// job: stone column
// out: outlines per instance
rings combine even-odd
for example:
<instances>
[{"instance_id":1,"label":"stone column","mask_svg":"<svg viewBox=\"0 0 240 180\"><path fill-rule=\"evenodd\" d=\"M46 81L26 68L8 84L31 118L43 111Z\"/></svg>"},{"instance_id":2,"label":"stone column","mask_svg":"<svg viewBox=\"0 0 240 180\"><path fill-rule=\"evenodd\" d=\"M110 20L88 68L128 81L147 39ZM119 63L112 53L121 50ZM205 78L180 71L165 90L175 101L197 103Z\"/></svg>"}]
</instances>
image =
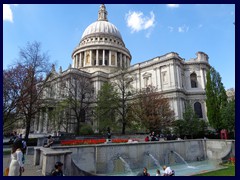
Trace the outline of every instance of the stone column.
<instances>
[{"instance_id":1,"label":"stone column","mask_svg":"<svg viewBox=\"0 0 240 180\"><path fill-rule=\"evenodd\" d=\"M90 66L92 66L92 50L90 50Z\"/></svg>"},{"instance_id":2,"label":"stone column","mask_svg":"<svg viewBox=\"0 0 240 180\"><path fill-rule=\"evenodd\" d=\"M179 84L180 88L183 88L183 79L181 66L178 66L179 73L180 75L179 80L180 78Z\"/></svg>"},{"instance_id":3,"label":"stone column","mask_svg":"<svg viewBox=\"0 0 240 180\"><path fill-rule=\"evenodd\" d=\"M126 68L126 55L123 55L123 67Z\"/></svg>"},{"instance_id":4,"label":"stone column","mask_svg":"<svg viewBox=\"0 0 240 180\"><path fill-rule=\"evenodd\" d=\"M76 61L76 56L74 56L73 59L73 66L75 69Z\"/></svg>"},{"instance_id":5,"label":"stone column","mask_svg":"<svg viewBox=\"0 0 240 180\"><path fill-rule=\"evenodd\" d=\"M82 53L80 51L79 56L79 66L77 67L82 67Z\"/></svg>"},{"instance_id":6,"label":"stone column","mask_svg":"<svg viewBox=\"0 0 240 180\"><path fill-rule=\"evenodd\" d=\"M179 77L181 77L181 73L179 73L179 67L180 66L176 65L177 78L177 82L178 82L177 86L180 90L181 87L180 84L181 86L180 79Z\"/></svg>"},{"instance_id":7,"label":"stone column","mask_svg":"<svg viewBox=\"0 0 240 180\"><path fill-rule=\"evenodd\" d=\"M76 54L75 58L76 57L75 61L76 60L75 66L73 67L78 68L79 66L79 54Z\"/></svg>"},{"instance_id":8,"label":"stone column","mask_svg":"<svg viewBox=\"0 0 240 180\"><path fill-rule=\"evenodd\" d=\"M36 114L38 115L34 120L34 132L35 134L38 130L39 120L39 112Z\"/></svg>"},{"instance_id":9,"label":"stone column","mask_svg":"<svg viewBox=\"0 0 240 180\"><path fill-rule=\"evenodd\" d=\"M43 114L42 109L40 109L39 116L39 120L38 131L37 129L38 133L41 133L42 131L43 123L43 119L42 112Z\"/></svg>"},{"instance_id":10,"label":"stone column","mask_svg":"<svg viewBox=\"0 0 240 180\"><path fill-rule=\"evenodd\" d=\"M118 66L117 61L117 52L115 52L115 66L117 67Z\"/></svg>"},{"instance_id":11,"label":"stone column","mask_svg":"<svg viewBox=\"0 0 240 180\"><path fill-rule=\"evenodd\" d=\"M48 108L46 108L45 117L45 123L44 132L48 133L49 120L48 117Z\"/></svg>"},{"instance_id":12,"label":"stone column","mask_svg":"<svg viewBox=\"0 0 240 180\"><path fill-rule=\"evenodd\" d=\"M40 119L40 111L38 111L37 116L37 118L35 122L36 126L36 128L34 128L34 132L39 133L39 129Z\"/></svg>"},{"instance_id":13,"label":"stone column","mask_svg":"<svg viewBox=\"0 0 240 180\"><path fill-rule=\"evenodd\" d=\"M179 120L180 118L180 113L181 115L180 108L180 101L178 97L177 97L175 102L177 109L176 107L177 111L177 114L176 115Z\"/></svg>"},{"instance_id":14,"label":"stone column","mask_svg":"<svg viewBox=\"0 0 240 180\"><path fill-rule=\"evenodd\" d=\"M111 50L109 50L109 66L112 66L111 61Z\"/></svg>"},{"instance_id":15,"label":"stone column","mask_svg":"<svg viewBox=\"0 0 240 180\"><path fill-rule=\"evenodd\" d=\"M44 133L46 129L46 117L45 112L46 114L45 109L43 109L42 114L42 131L40 132Z\"/></svg>"},{"instance_id":16,"label":"stone column","mask_svg":"<svg viewBox=\"0 0 240 180\"><path fill-rule=\"evenodd\" d=\"M183 103L182 98L179 98L179 106L180 110L179 117L180 119L184 118L182 117L183 113Z\"/></svg>"},{"instance_id":17,"label":"stone column","mask_svg":"<svg viewBox=\"0 0 240 180\"><path fill-rule=\"evenodd\" d=\"M173 64L170 64L170 73L172 76L171 77L172 83L172 87L176 88L177 87L176 84L176 75L175 68L175 64L173 61Z\"/></svg>"},{"instance_id":18,"label":"stone column","mask_svg":"<svg viewBox=\"0 0 240 180\"><path fill-rule=\"evenodd\" d=\"M159 68L159 87L162 92L162 84L161 71L161 65Z\"/></svg>"},{"instance_id":19,"label":"stone column","mask_svg":"<svg viewBox=\"0 0 240 180\"><path fill-rule=\"evenodd\" d=\"M177 88L178 84L177 77L178 76L175 62L173 62L171 70L172 70L171 73L172 75L173 73L173 84L174 88Z\"/></svg>"},{"instance_id":20,"label":"stone column","mask_svg":"<svg viewBox=\"0 0 240 180\"><path fill-rule=\"evenodd\" d=\"M96 49L96 66L100 65L99 64L99 58L98 49Z\"/></svg>"},{"instance_id":21,"label":"stone column","mask_svg":"<svg viewBox=\"0 0 240 180\"><path fill-rule=\"evenodd\" d=\"M155 74L156 84L157 90L159 88L158 85L158 68L154 68Z\"/></svg>"},{"instance_id":22,"label":"stone column","mask_svg":"<svg viewBox=\"0 0 240 180\"><path fill-rule=\"evenodd\" d=\"M202 79L201 77L202 81L202 89L205 89L205 76L204 69L202 68L200 68Z\"/></svg>"},{"instance_id":23,"label":"stone column","mask_svg":"<svg viewBox=\"0 0 240 180\"><path fill-rule=\"evenodd\" d=\"M74 68L76 68L76 64L77 60L76 58L77 58L75 54L74 59L73 69Z\"/></svg>"},{"instance_id":24,"label":"stone column","mask_svg":"<svg viewBox=\"0 0 240 180\"><path fill-rule=\"evenodd\" d=\"M122 53L120 53L120 66L122 69L123 65L122 67L122 62L123 58L122 57Z\"/></svg>"},{"instance_id":25,"label":"stone column","mask_svg":"<svg viewBox=\"0 0 240 180\"><path fill-rule=\"evenodd\" d=\"M103 60L102 65L105 66L105 50L103 48L103 58L102 62Z\"/></svg>"},{"instance_id":26,"label":"stone column","mask_svg":"<svg viewBox=\"0 0 240 180\"><path fill-rule=\"evenodd\" d=\"M171 70L170 68L170 63L168 66L169 71L168 69L169 77L169 86L170 88L172 86L171 73L170 69Z\"/></svg>"},{"instance_id":27,"label":"stone column","mask_svg":"<svg viewBox=\"0 0 240 180\"><path fill-rule=\"evenodd\" d=\"M85 67L86 61L86 53L87 55L86 51L82 52L84 53L84 57L83 61L84 63L83 62L83 67Z\"/></svg>"}]
</instances>

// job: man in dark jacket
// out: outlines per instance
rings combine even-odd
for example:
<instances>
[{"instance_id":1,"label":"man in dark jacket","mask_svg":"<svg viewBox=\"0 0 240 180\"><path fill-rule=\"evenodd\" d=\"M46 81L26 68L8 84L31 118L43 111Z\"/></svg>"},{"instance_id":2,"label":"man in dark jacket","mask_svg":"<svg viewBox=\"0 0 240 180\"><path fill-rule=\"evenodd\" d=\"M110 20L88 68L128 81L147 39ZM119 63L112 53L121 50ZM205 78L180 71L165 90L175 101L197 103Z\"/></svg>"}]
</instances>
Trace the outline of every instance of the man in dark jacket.
<instances>
[{"instance_id":1,"label":"man in dark jacket","mask_svg":"<svg viewBox=\"0 0 240 180\"><path fill-rule=\"evenodd\" d=\"M51 172L51 176L63 176L63 172L62 169L63 163L61 162L56 162L55 165L55 169Z\"/></svg>"}]
</instances>

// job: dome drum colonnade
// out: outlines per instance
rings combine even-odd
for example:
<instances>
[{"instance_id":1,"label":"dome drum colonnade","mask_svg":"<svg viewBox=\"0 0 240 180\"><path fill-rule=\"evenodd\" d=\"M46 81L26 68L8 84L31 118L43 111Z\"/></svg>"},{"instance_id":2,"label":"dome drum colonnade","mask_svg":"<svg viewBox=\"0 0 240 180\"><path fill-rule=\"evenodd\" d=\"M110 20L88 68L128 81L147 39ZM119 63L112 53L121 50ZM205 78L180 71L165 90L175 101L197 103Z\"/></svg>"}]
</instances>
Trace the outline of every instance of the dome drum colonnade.
<instances>
[{"instance_id":1,"label":"dome drum colonnade","mask_svg":"<svg viewBox=\"0 0 240 180\"><path fill-rule=\"evenodd\" d=\"M112 23L108 22L107 17L107 12L105 7L102 3L98 15L98 20L87 27L82 36L81 40L79 44L75 49L72 54L73 64L73 68L82 68L96 66L101 66L102 69L104 66L120 68L126 68L130 67L131 55L129 51L125 46L120 33L116 27Z\"/></svg>"}]
</instances>

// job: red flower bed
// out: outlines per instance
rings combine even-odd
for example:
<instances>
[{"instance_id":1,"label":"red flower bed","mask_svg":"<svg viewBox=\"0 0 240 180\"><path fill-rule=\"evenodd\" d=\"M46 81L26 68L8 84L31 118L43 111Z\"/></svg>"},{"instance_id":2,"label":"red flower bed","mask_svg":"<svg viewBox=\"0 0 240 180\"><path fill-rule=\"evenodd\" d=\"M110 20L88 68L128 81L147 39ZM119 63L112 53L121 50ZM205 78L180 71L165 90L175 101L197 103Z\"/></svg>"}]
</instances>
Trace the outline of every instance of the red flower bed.
<instances>
[{"instance_id":1,"label":"red flower bed","mask_svg":"<svg viewBox=\"0 0 240 180\"><path fill-rule=\"evenodd\" d=\"M229 157L229 163L235 165L235 157L231 157L230 159Z\"/></svg>"},{"instance_id":2,"label":"red flower bed","mask_svg":"<svg viewBox=\"0 0 240 180\"><path fill-rule=\"evenodd\" d=\"M112 142L115 143L125 143L129 141L126 139L112 139Z\"/></svg>"},{"instance_id":3,"label":"red flower bed","mask_svg":"<svg viewBox=\"0 0 240 180\"><path fill-rule=\"evenodd\" d=\"M95 144L102 144L106 142L106 139L80 139L78 140L62 140L61 143L62 146L77 145ZM125 143L129 141L126 139L112 139L112 142L115 143Z\"/></svg>"}]
</instances>

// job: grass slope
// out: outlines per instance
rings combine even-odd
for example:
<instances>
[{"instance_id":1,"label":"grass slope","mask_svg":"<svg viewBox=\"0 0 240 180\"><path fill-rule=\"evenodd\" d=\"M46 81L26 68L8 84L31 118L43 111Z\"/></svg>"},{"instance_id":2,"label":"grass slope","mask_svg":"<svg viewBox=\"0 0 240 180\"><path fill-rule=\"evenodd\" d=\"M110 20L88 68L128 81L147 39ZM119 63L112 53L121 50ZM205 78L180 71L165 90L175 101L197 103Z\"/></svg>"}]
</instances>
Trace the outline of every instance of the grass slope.
<instances>
[{"instance_id":1,"label":"grass slope","mask_svg":"<svg viewBox=\"0 0 240 180\"><path fill-rule=\"evenodd\" d=\"M226 169L223 169L210 172L199 174L193 176L235 176L235 166L233 166L229 165Z\"/></svg>"}]
</instances>

